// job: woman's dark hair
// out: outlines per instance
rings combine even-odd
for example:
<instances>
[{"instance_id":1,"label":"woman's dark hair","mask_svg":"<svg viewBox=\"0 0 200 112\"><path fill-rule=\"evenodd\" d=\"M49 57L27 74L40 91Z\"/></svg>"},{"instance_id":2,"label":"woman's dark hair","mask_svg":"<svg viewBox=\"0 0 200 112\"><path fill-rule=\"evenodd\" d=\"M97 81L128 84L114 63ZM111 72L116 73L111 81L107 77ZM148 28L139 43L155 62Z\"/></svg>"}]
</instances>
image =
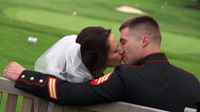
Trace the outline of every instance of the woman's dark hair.
<instances>
[{"instance_id":1,"label":"woman's dark hair","mask_svg":"<svg viewBox=\"0 0 200 112\"><path fill-rule=\"evenodd\" d=\"M111 32L111 31L109 28L108 30L101 27L87 27L83 29L77 37L76 42L80 44L81 45L81 49L82 61L83 63L93 76L95 79L101 77L98 75L102 74L101 76L103 75L102 73L103 71L106 67L106 62L108 57L108 53L110 48L110 46L108 43L108 38Z\"/></svg>"}]
</instances>

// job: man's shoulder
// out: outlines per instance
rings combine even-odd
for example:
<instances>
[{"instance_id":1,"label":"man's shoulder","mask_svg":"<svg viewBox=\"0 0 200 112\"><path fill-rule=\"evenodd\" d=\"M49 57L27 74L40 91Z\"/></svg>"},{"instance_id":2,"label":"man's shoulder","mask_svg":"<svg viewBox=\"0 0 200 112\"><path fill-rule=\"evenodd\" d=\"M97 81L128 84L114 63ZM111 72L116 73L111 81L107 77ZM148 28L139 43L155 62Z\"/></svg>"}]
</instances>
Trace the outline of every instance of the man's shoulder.
<instances>
[{"instance_id":1,"label":"man's shoulder","mask_svg":"<svg viewBox=\"0 0 200 112\"><path fill-rule=\"evenodd\" d=\"M144 71L142 66L137 65L133 65L121 64L123 65L118 65L117 68L116 66L114 71L118 74L127 75L125 76L137 73L138 74L143 74L143 70Z\"/></svg>"},{"instance_id":2,"label":"man's shoulder","mask_svg":"<svg viewBox=\"0 0 200 112\"><path fill-rule=\"evenodd\" d=\"M136 65L130 65L126 64L122 64L117 66L114 68L119 69L125 69L123 70L130 68L140 68L142 66Z\"/></svg>"},{"instance_id":3,"label":"man's shoulder","mask_svg":"<svg viewBox=\"0 0 200 112\"><path fill-rule=\"evenodd\" d=\"M184 77L184 76L188 78L192 78L197 79L195 75L192 73L186 70L176 66L175 65L171 65L171 71L173 71L177 76Z\"/></svg>"}]
</instances>

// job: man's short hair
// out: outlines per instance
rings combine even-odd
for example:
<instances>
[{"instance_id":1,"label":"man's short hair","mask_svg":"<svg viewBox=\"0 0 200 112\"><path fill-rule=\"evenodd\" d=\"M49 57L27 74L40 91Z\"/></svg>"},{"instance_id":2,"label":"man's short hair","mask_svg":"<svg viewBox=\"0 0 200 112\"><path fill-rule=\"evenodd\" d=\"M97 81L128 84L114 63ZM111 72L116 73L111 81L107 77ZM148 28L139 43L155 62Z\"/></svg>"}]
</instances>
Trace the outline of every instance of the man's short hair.
<instances>
[{"instance_id":1,"label":"man's short hair","mask_svg":"<svg viewBox=\"0 0 200 112\"><path fill-rule=\"evenodd\" d=\"M142 36L148 35L150 37L150 41L155 41L159 43L160 45L161 39L161 34L159 26L156 20L153 18L149 16L139 16L137 17L131 18L122 23L119 29L120 33L124 28L128 27L130 31L131 34L138 37L139 38L144 37Z\"/></svg>"}]
</instances>

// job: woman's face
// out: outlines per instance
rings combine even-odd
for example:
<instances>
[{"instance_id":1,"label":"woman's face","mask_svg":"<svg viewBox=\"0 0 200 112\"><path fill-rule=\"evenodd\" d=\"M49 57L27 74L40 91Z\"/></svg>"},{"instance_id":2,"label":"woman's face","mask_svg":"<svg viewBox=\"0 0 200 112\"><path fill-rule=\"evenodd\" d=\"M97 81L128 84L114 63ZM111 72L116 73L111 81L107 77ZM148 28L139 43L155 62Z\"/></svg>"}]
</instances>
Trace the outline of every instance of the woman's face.
<instances>
[{"instance_id":1,"label":"woman's face","mask_svg":"<svg viewBox=\"0 0 200 112\"><path fill-rule=\"evenodd\" d=\"M123 50L118 44L118 42L114 35L112 34L111 33L108 39L108 42L110 46L110 49L108 55L107 63L107 67L116 67L116 66L121 64L122 60Z\"/></svg>"}]
</instances>

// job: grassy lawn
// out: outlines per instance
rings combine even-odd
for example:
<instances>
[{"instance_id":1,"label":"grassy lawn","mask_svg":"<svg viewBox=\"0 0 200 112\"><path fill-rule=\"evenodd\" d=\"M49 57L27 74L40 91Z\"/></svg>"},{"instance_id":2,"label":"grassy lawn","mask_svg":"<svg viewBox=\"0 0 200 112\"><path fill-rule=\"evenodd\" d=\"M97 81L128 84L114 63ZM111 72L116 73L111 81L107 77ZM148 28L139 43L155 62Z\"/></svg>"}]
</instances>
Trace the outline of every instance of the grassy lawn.
<instances>
[{"instance_id":1,"label":"grassy lawn","mask_svg":"<svg viewBox=\"0 0 200 112\"><path fill-rule=\"evenodd\" d=\"M0 70L1 74L10 61L16 61L27 69L33 70L34 64L38 57L48 49L53 44L65 35L74 34L78 34L83 27L92 26L102 26L106 28L112 28L112 32L119 40L120 33L118 29L121 23L127 19L139 15L137 14L123 13L115 10L115 8L124 5L133 6L145 12L150 16L154 17L160 24L163 40L161 46L161 51L165 52L171 64L182 68L194 74L200 81L200 49L199 45L200 41L200 11L189 7L195 6L196 0L128 0L124 1L108 0L17 0L0 0L0 51L1 51L0 56L1 63L0 64ZM37 37L38 41L36 45L28 44L27 40L29 36ZM0 111L4 110L5 101L3 101ZM77 15L73 17L72 12L77 9ZM105 73L109 73L114 69L110 68L105 71ZM19 105L21 103L19 99ZM20 112L20 109L16 110Z\"/></svg>"}]
</instances>

